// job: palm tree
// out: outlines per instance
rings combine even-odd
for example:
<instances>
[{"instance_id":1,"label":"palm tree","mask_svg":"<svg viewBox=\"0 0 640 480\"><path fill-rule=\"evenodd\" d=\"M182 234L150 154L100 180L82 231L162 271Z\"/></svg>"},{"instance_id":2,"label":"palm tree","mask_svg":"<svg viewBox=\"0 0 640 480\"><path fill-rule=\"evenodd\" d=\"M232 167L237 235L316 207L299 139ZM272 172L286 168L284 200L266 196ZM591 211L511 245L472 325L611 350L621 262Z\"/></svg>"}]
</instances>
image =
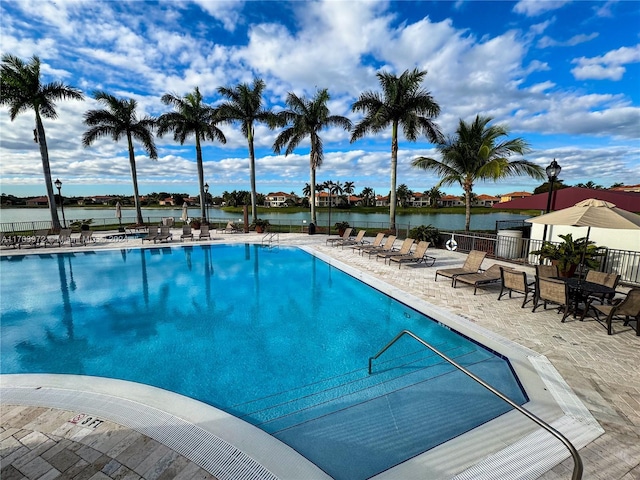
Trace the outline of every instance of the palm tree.
<instances>
[{"instance_id":1,"label":"palm tree","mask_svg":"<svg viewBox=\"0 0 640 480\"><path fill-rule=\"evenodd\" d=\"M250 166L252 220L254 224L257 219L257 199L255 175L254 126L256 122L266 123L271 127L276 125L275 115L262 107L262 94L265 88L265 81L256 78L251 86L245 83L239 84L234 87L218 87L218 93L229 100L220 105L218 109L221 121L232 122L240 122L242 132L248 143Z\"/></svg>"},{"instance_id":2,"label":"palm tree","mask_svg":"<svg viewBox=\"0 0 640 480\"><path fill-rule=\"evenodd\" d=\"M309 183L305 183L305 185L303 188L302 192L304 196L309 198L310 200L311 198L311 187Z\"/></svg>"},{"instance_id":3,"label":"palm tree","mask_svg":"<svg viewBox=\"0 0 640 480\"><path fill-rule=\"evenodd\" d=\"M396 197L398 202L402 207L406 207L408 202L409 197L412 195L412 191L408 188L406 184L401 184L397 189L396 193Z\"/></svg>"},{"instance_id":4,"label":"palm tree","mask_svg":"<svg viewBox=\"0 0 640 480\"><path fill-rule=\"evenodd\" d=\"M396 204L396 187L398 140L398 129L402 128L405 138L412 142L417 141L419 133L423 133L432 143L439 143L443 138L438 126L433 122L433 118L437 117L440 112L440 107L433 99L429 92L421 88L422 81L427 72L415 69L411 71L407 70L398 77L387 72L378 72L377 76L382 88L382 94L375 92L363 92L351 108L355 112L364 112L364 117L354 128L351 139L352 143L361 138L368 132L379 133L391 126L391 168L390 229L395 231Z\"/></svg>"},{"instance_id":5,"label":"palm tree","mask_svg":"<svg viewBox=\"0 0 640 480\"><path fill-rule=\"evenodd\" d=\"M0 105L9 105L10 120L14 121L18 115L28 110L33 110L35 114L36 126L34 130L34 141L39 144L44 177L52 223L52 227L57 230L60 226L51 176L51 172L45 132L42 117L53 119L57 118L57 113L55 109L55 101L68 99L83 100L84 97L80 90L57 81L42 85L40 77L40 58L34 55L28 64L16 56L5 53L2 57L2 64L0 68Z\"/></svg>"},{"instance_id":6,"label":"palm tree","mask_svg":"<svg viewBox=\"0 0 640 480\"><path fill-rule=\"evenodd\" d=\"M206 198L207 196L204 190L204 177L201 141L205 140L216 141L225 144L226 139L222 131L215 126L218 121L217 110L203 103L203 98L197 86L194 91L182 97L172 94L164 94L161 99L164 104L174 106L175 111L163 114L158 119L158 136L162 136L169 131L174 131L174 140L183 145L187 137L194 135L195 142L200 198ZM201 218L207 218L205 207L208 201L201 202Z\"/></svg>"},{"instance_id":7,"label":"palm tree","mask_svg":"<svg viewBox=\"0 0 640 480\"><path fill-rule=\"evenodd\" d=\"M279 124L288 126L276 137L273 147L274 153L279 153L286 144L285 156L290 155L306 136L310 138L310 185L315 187L316 179L316 170L323 162L323 143L319 133L324 127L337 126L349 130L352 125L350 120L344 116L330 115L327 104L330 98L327 88L317 92L313 99L309 100L299 97L292 92L287 95L286 103L289 109L278 113ZM317 225L315 202L315 188L312 188L309 194L311 209L311 222Z\"/></svg>"},{"instance_id":8,"label":"palm tree","mask_svg":"<svg viewBox=\"0 0 640 480\"><path fill-rule=\"evenodd\" d=\"M366 187L361 191L360 196L364 199L365 205L365 206L369 206L371 200L374 195L374 190L370 187Z\"/></svg>"},{"instance_id":9,"label":"palm tree","mask_svg":"<svg viewBox=\"0 0 640 480\"><path fill-rule=\"evenodd\" d=\"M327 189L329 196L329 201L328 206L329 204L328 219L328 234L330 234L331 228L331 218L332 196L334 194L339 194L343 193L343 186L339 181L335 182L331 180L327 180L322 185L322 189Z\"/></svg>"},{"instance_id":10,"label":"palm tree","mask_svg":"<svg viewBox=\"0 0 640 480\"><path fill-rule=\"evenodd\" d=\"M464 191L466 211L465 230L468 231L470 227L471 203L471 195L474 182L490 180L496 181L514 175L527 175L537 179L545 179L544 171L540 166L525 160L508 160L512 154L524 155L530 151L528 143L521 138L499 141L501 137L509 135L507 127L499 125L487 126L493 118L477 116L470 125L461 119L455 136L438 144L437 148L441 155L441 160L418 156L412 163L414 167L433 171L442 178L436 186L459 184Z\"/></svg>"},{"instance_id":11,"label":"palm tree","mask_svg":"<svg viewBox=\"0 0 640 480\"><path fill-rule=\"evenodd\" d=\"M434 208L438 208L438 203L444 194L440 191L438 187L434 186L429 190L424 193L428 196L429 200L429 205Z\"/></svg>"},{"instance_id":12,"label":"palm tree","mask_svg":"<svg viewBox=\"0 0 640 480\"><path fill-rule=\"evenodd\" d=\"M355 186L354 182L348 181L344 183L343 188L344 193L347 197L347 203L351 206L351 202L349 197L355 192Z\"/></svg>"},{"instance_id":13,"label":"palm tree","mask_svg":"<svg viewBox=\"0 0 640 480\"><path fill-rule=\"evenodd\" d=\"M91 145L99 138L108 137L117 142L124 137L127 141L128 153L134 192L134 201L136 209L137 224L144 224L140 204L135 155L133 140L139 141L152 160L158 159L152 131L155 126L155 120L147 116L139 120L136 114L137 102L133 99L120 99L103 91L97 91L92 94L95 99L106 107L105 109L87 111L84 116L84 123L90 127L83 135L83 144L86 148Z\"/></svg>"}]
</instances>

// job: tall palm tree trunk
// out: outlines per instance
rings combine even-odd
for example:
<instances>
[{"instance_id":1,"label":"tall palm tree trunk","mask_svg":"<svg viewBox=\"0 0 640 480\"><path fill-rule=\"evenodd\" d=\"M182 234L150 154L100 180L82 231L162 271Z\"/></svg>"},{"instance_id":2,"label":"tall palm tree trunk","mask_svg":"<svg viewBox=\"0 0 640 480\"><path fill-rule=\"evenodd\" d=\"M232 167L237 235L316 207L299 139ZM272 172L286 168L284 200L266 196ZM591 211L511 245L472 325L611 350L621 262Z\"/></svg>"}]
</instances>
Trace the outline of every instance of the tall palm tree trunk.
<instances>
[{"instance_id":1,"label":"tall palm tree trunk","mask_svg":"<svg viewBox=\"0 0 640 480\"><path fill-rule=\"evenodd\" d=\"M134 191L134 202L136 210L136 223L140 225L144 223L143 220L140 203L137 179L137 173L135 161L134 149L131 134L130 132L127 132L127 136L129 153L129 157L131 172L132 179Z\"/></svg>"},{"instance_id":2,"label":"tall palm tree trunk","mask_svg":"<svg viewBox=\"0 0 640 480\"><path fill-rule=\"evenodd\" d=\"M204 191L204 180L203 163L201 147L200 138L198 131L195 134L196 143L197 165L200 195L201 217L203 219L208 219L206 213L206 205L207 201L206 194Z\"/></svg>"},{"instance_id":3,"label":"tall palm tree trunk","mask_svg":"<svg viewBox=\"0 0 640 480\"><path fill-rule=\"evenodd\" d=\"M248 136L247 134L250 159L250 170L251 192L252 220L255 223L257 219L257 204L256 191L255 168L255 154L254 149L253 136L254 132L252 127L248 129Z\"/></svg>"},{"instance_id":4,"label":"tall palm tree trunk","mask_svg":"<svg viewBox=\"0 0 640 480\"><path fill-rule=\"evenodd\" d=\"M313 165L313 162L311 162L310 171L310 197L309 197L311 212L311 222L317 225L317 221L315 201L316 194L315 190L316 178L316 171Z\"/></svg>"},{"instance_id":5,"label":"tall palm tree trunk","mask_svg":"<svg viewBox=\"0 0 640 480\"><path fill-rule=\"evenodd\" d=\"M389 227L392 232L395 232L396 228L396 187L398 142L398 123L394 121L392 128L391 164L391 179L390 202L390 223Z\"/></svg>"},{"instance_id":6,"label":"tall palm tree trunk","mask_svg":"<svg viewBox=\"0 0 640 480\"><path fill-rule=\"evenodd\" d=\"M465 231L470 231L471 207L471 188L465 185L464 189L465 195Z\"/></svg>"},{"instance_id":7,"label":"tall palm tree trunk","mask_svg":"<svg viewBox=\"0 0 640 480\"><path fill-rule=\"evenodd\" d=\"M59 230L61 226L59 220L51 176L51 172L45 133L44 127L38 110L36 108L36 124L38 141L40 150L43 168L43 172L47 193L49 207L52 224L52 228L55 230Z\"/></svg>"}]
</instances>

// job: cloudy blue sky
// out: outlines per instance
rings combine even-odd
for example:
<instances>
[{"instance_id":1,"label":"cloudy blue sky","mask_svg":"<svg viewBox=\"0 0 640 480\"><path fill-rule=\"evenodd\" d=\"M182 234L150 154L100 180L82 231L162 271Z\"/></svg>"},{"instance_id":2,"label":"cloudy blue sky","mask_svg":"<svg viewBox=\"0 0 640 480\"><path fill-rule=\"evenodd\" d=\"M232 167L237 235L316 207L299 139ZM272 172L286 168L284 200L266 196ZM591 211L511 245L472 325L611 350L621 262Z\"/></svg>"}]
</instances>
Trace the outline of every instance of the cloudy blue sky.
<instances>
[{"instance_id":1,"label":"cloudy blue sky","mask_svg":"<svg viewBox=\"0 0 640 480\"><path fill-rule=\"evenodd\" d=\"M3 0L0 4L0 51L28 59L33 55L41 57L44 82L62 81L87 93L85 102L62 101L58 105L59 119L45 121L53 177L62 179L66 195L132 194L126 144L103 140L86 149L81 146L83 113L98 106L89 94L100 89L120 97L136 98L140 115L158 115L168 110L159 99L167 92L183 95L198 86L209 104L218 104L217 88L261 78L266 82L266 106L281 109L288 91L310 97L319 88L329 88L331 112L359 120L350 107L362 91L378 90L376 72L384 70L398 74L414 67L428 70L424 85L442 109L436 121L445 134L453 134L460 118L470 122L479 113L508 126L512 137L523 137L534 149L526 158L544 167L555 157L563 168L561 177L568 185L591 180L607 187L614 183L639 184L640 176L640 1L398 1L163 1ZM325 130L325 159L317 180L354 181L358 192L368 186L385 195L389 189L390 131L350 144L348 131ZM0 109L0 192L24 196L45 194L39 150L33 141L34 113L27 112L11 123L6 108ZM157 140L159 159L151 162L141 150L136 151L141 194L162 191L198 194L193 139L177 146L170 135ZM309 178L308 144L304 144L291 156L275 155L270 148L278 132L259 125L256 132L257 152L256 174L259 193L282 190L300 192ZM247 143L237 127L222 126L228 144L204 144L205 177L215 195L225 190L250 189ZM424 140L413 144L401 139L397 181L416 191L428 190L439 181L432 174L410 168L416 155L436 156L433 146ZM518 177L505 181L475 185L474 192L494 194L533 189L540 182ZM461 188L445 187L445 193L460 194Z\"/></svg>"}]
</instances>

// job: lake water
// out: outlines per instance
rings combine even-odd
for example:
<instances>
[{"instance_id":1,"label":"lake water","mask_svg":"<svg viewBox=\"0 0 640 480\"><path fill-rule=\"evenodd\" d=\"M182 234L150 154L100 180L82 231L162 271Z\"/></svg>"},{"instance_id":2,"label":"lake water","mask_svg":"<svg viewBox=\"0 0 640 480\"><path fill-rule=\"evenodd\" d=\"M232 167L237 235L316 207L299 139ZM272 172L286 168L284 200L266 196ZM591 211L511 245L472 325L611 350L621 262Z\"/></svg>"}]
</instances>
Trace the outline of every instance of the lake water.
<instances>
[{"instance_id":1,"label":"lake water","mask_svg":"<svg viewBox=\"0 0 640 480\"><path fill-rule=\"evenodd\" d=\"M431 225L442 230L464 230L465 214L427 213L397 215L396 222L400 228L412 227L422 225ZM389 217L388 213L358 213L339 210L331 210L331 226L339 221L346 221L355 226L377 228L388 227ZM2 208L0 212L0 221L6 231L5 224L44 221L50 220L49 210L45 208ZM64 213L67 223L77 220L94 219L94 224L117 223L114 208L97 209L91 208L67 208ZM496 221L515 220L523 220L531 216L505 212L481 213L483 214L472 213L471 228L475 230L492 230L496 228ZM268 219L272 224L283 224L304 225L310 223L310 212L285 213L273 208L270 212L260 213L260 218ZM182 214L182 208L166 209L151 209L143 208L142 212L145 222L156 223L163 217L172 217L178 220ZM242 221L242 214L226 212L217 208L210 208L209 213L210 221ZM122 225L135 223L135 209L122 209ZM330 222L328 212L318 212L318 225L326 225ZM188 208L189 217L200 217L200 208ZM62 221L62 216L59 209L59 216Z\"/></svg>"}]
</instances>

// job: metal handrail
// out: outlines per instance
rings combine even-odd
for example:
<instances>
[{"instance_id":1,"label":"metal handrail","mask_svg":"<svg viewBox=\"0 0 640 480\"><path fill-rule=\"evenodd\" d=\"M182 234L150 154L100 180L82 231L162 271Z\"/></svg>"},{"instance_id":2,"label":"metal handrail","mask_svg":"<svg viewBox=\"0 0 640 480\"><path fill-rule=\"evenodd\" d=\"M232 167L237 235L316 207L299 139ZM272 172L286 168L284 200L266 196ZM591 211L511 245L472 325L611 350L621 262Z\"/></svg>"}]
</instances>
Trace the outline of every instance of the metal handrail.
<instances>
[{"instance_id":1,"label":"metal handrail","mask_svg":"<svg viewBox=\"0 0 640 480\"><path fill-rule=\"evenodd\" d=\"M267 241L270 246L273 241L274 241L274 237L279 243L279 233L277 232L268 232L262 237L261 242L261 244L263 244Z\"/></svg>"},{"instance_id":2,"label":"metal handrail","mask_svg":"<svg viewBox=\"0 0 640 480\"><path fill-rule=\"evenodd\" d=\"M567 447L574 461L574 467L572 476L572 480L581 480L583 472L583 466L581 458L577 450L569 440L563 435L544 421L532 413L515 403L506 396L465 368L439 351L409 330L403 330L398 334L382 349L373 357L369 357L369 374L372 374L372 362L380 356L404 335L409 335L420 343L481 385L495 395L529 418L558 439Z\"/></svg>"}]
</instances>

